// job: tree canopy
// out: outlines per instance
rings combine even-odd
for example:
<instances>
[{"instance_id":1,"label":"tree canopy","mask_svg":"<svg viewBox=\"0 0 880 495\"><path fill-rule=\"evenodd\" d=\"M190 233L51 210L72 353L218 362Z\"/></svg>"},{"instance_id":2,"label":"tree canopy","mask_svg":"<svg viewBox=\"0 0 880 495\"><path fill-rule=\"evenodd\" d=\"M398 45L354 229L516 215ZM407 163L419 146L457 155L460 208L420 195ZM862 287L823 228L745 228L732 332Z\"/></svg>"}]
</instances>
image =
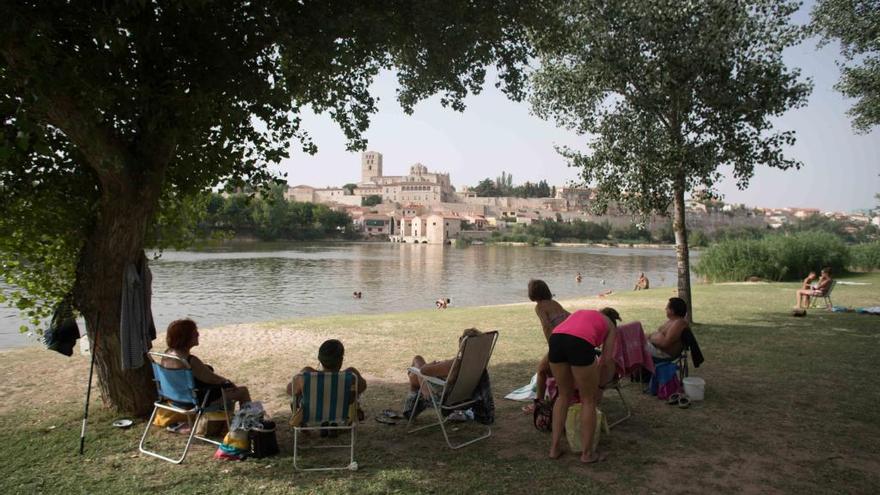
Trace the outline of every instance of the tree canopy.
<instances>
[{"instance_id":1,"label":"tree canopy","mask_svg":"<svg viewBox=\"0 0 880 495\"><path fill-rule=\"evenodd\" d=\"M541 198L552 197L555 193L555 188L551 188L545 179L535 183L528 181L520 185L513 185L513 179L512 175L502 171L502 174L494 180L488 178L481 180L472 190L480 197L501 197L506 196L526 198Z\"/></svg>"},{"instance_id":2,"label":"tree canopy","mask_svg":"<svg viewBox=\"0 0 880 495\"><path fill-rule=\"evenodd\" d=\"M746 187L757 164L786 169L800 165L783 156L782 149L796 139L791 131L775 131L770 118L805 103L811 87L799 79L799 71L784 66L781 51L803 39L804 29L790 24L790 17L799 4L785 0L747 0L736 2L721 0L619 0L570 0L560 2L557 9L561 29L545 33L538 43L542 65L534 76L532 102L535 113L590 137L588 153L564 147L558 150L579 170L584 183L596 186L595 212L604 212L613 200L629 211L643 215L653 212L668 213L670 205L675 206L676 241L679 251L679 293L690 302L689 270L684 212L684 194L698 185L710 190L720 177L719 166L729 165L739 186Z\"/></svg>"},{"instance_id":3,"label":"tree canopy","mask_svg":"<svg viewBox=\"0 0 880 495\"><path fill-rule=\"evenodd\" d=\"M875 0L820 0L814 7L812 14L814 30L820 35L823 44L833 40L839 41L844 61L841 78L835 88L847 97L856 99L855 103L848 111L855 129L866 132L880 123L880 3Z\"/></svg>"},{"instance_id":4,"label":"tree canopy","mask_svg":"<svg viewBox=\"0 0 880 495\"><path fill-rule=\"evenodd\" d=\"M481 90L489 66L499 73L499 86L514 99L523 96L522 66L530 59L526 31L541 22L542 2L506 0L480 3L459 0L366 2L224 1L87 2L2 0L3 28L0 32L0 177L0 272L17 290L6 295L36 316L73 289L75 307L85 315L91 332L100 315L102 341L98 347L98 371L105 397L123 410L144 411L151 397L136 390L149 389L149 370L120 371L118 360L118 308L124 265L141 261L148 237L164 245L188 198L218 185L269 184L276 179L267 166L287 156L293 142L309 153L317 149L299 119L304 108L329 115L346 134L349 149L363 149L370 116L377 108L368 88L379 70L395 69L399 83L398 100L408 113L420 99L440 93L442 104L462 111L466 94Z\"/></svg>"}]
</instances>

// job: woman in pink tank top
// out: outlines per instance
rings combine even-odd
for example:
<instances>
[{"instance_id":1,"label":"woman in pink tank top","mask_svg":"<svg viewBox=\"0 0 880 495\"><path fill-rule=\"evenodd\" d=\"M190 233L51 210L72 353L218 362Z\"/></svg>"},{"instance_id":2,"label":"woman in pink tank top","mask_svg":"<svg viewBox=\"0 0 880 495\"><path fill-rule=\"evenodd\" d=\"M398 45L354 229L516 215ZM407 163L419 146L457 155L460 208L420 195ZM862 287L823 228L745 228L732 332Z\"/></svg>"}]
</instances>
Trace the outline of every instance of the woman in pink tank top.
<instances>
[{"instance_id":1,"label":"woman in pink tank top","mask_svg":"<svg viewBox=\"0 0 880 495\"><path fill-rule=\"evenodd\" d=\"M597 452L591 450L596 420L595 411L599 394L600 368L596 361L597 356L596 348L601 346L604 355L608 356L608 360L603 360L602 366L613 366L615 322L620 320L619 314L612 308L604 308L600 311L590 310L577 310L564 321L554 328L549 340L549 358L551 371L557 382L558 393L553 410L551 446L549 456L557 459L562 453L560 445L563 434L570 400L576 387L580 395L582 404L581 415L581 433L584 450L581 454L581 462L592 463L605 458Z\"/></svg>"}]
</instances>

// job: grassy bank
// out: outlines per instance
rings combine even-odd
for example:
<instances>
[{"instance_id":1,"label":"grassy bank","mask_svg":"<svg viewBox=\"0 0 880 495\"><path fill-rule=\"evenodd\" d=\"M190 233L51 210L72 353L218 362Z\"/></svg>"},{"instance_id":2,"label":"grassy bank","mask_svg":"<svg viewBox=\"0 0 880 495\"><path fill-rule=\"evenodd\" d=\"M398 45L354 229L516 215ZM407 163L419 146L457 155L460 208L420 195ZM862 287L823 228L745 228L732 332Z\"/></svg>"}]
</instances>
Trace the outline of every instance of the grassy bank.
<instances>
[{"instance_id":1,"label":"grassy bank","mask_svg":"<svg viewBox=\"0 0 880 495\"><path fill-rule=\"evenodd\" d=\"M687 410L674 409L628 386L624 391L636 414L601 440L610 458L597 466L582 466L572 454L554 462L546 459L549 437L534 430L518 404L501 399L506 392L527 382L544 345L531 304L425 311L378 316L345 316L229 327L205 331L195 352L235 381L247 385L279 422L280 457L229 464L211 460L212 447L196 444L182 467L139 456L136 446L144 424L139 420L131 430L117 430L108 425L116 417L95 401L85 457L77 456L81 401L89 363L83 355L69 358L34 349L1 352L0 390L7 399L0 404L0 439L4 461L0 471L0 493L213 493L544 493L716 492L725 493L872 493L880 483L880 417L876 409L880 388L872 370L880 340L880 317L815 310L805 318L788 317L796 283L696 285L696 333L708 362L692 373L707 380L706 401ZM452 356L459 331L469 326L502 331L490 369L499 412L493 438L458 451L448 451L438 431L405 435L403 425L385 426L370 419L385 407L399 408L406 387L403 370L415 352L431 360ZM340 337L347 346L346 362L361 369L371 383L365 397L368 417L359 434L357 456L361 469L355 473L303 474L294 472L283 386L296 368L313 363L318 344L328 337ZM673 291L668 287L643 292L615 294L603 301L589 298L563 302L570 309L614 305L627 320L639 319L650 329L663 322L663 305ZM880 305L880 273L848 278L871 285L839 285L834 294L835 304L851 306ZM609 396L603 407L610 416L621 412L616 397ZM171 442L180 438L161 433Z\"/></svg>"}]
</instances>

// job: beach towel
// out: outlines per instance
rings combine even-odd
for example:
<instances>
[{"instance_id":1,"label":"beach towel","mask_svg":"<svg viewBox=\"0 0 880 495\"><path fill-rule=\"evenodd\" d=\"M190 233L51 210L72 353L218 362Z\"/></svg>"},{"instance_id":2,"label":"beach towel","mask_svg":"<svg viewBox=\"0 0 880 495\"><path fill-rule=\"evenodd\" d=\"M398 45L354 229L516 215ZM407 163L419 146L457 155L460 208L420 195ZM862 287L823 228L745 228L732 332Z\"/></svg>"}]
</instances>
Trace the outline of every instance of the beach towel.
<instances>
[{"instance_id":1,"label":"beach towel","mask_svg":"<svg viewBox=\"0 0 880 495\"><path fill-rule=\"evenodd\" d=\"M662 362L656 364L655 372L649 385L649 390L652 395L656 395L658 399L665 400L675 393L680 393L682 388L681 383L678 377L678 366L673 362Z\"/></svg>"},{"instance_id":2,"label":"beach towel","mask_svg":"<svg viewBox=\"0 0 880 495\"><path fill-rule=\"evenodd\" d=\"M615 342L614 357L618 376L625 376L629 375L641 368L654 372L654 364L650 354L646 348L646 338L641 323L637 321L622 325L617 327Z\"/></svg>"},{"instance_id":3,"label":"beach towel","mask_svg":"<svg viewBox=\"0 0 880 495\"><path fill-rule=\"evenodd\" d=\"M537 374L533 374L529 384L523 386L506 395L504 398L509 400L520 401L533 401L536 397L536 392Z\"/></svg>"}]
</instances>

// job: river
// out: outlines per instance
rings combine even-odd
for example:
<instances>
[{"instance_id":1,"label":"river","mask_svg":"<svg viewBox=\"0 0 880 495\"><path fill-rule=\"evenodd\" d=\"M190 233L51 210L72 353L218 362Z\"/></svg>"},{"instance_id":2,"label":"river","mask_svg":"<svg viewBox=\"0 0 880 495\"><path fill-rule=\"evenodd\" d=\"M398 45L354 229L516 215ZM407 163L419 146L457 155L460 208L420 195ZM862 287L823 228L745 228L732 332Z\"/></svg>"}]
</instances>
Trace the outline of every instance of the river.
<instances>
[{"instance_id":1,"label":"river","mask_svg":"<svg viewBox=\"0 0 880 495\"><path fill-rule=\"evenodd\" d=\"M202 251L168 251L150 264L153 275L153 314L160 331L175 318L192 317L204 328L228 324L336 314L386 313L433 307L437 298L451 298L451 306L477 306L527 301L526 286L530 278L541 278L548 283L556 298L564 299L596 294L608 290L631 290L639 272L645 272L654 286L675 284L675 252L671 249L568 247L532 247L477 245L464 248L437 245L382 243L335 243L329 244L251 243L230 245ZM5 306L0 309L0 349L34 344L34 337L20 334L18 329L22 322L14 310ZM577 271L584 275L581 284L574 281ZM352 299L353 291L362 291L362 299Z\"/></svg>"}]
</instances>

